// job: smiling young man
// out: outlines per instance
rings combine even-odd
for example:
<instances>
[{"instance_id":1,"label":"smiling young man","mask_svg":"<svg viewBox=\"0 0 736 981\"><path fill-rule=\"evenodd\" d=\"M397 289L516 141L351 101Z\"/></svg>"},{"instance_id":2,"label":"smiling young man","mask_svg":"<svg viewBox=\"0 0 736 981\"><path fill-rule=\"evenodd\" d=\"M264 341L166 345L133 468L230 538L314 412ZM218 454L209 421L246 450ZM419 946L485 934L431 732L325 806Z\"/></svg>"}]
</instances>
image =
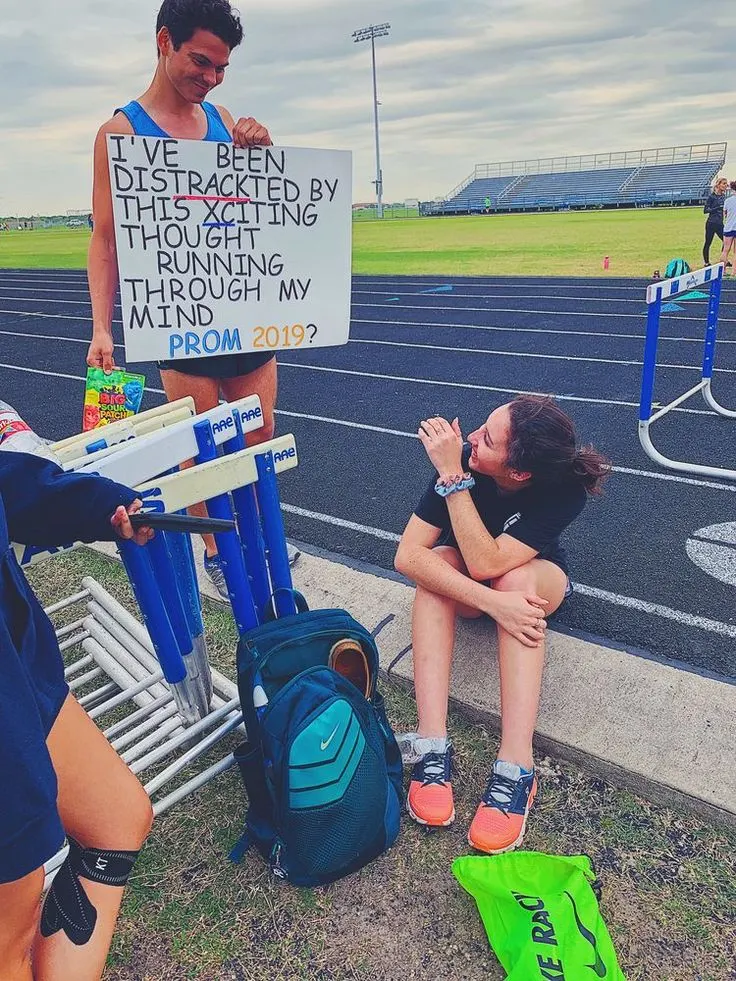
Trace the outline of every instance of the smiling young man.
<instances>
[{"instance_id":1,"label":"smiling young man","mask_svg":"<svg viewBox=\"0 0 736 981\"><path fill-rule=\"evenodd\" d=\"M87 357L87 365L111 370L114 365L112 322L118 275L111 189L108 167L107 136L111 134L231 142L240 147L272 145L269 131L250 116L236 121L226 109L205 100L211 91L223 82L232 51L240 45L244 33L239 19L227 0L164 0L159 12L156 27L157 65L152 83L142 96L120 109L99 130L94 147L93 230L88 259L88 275L92 305L93 334ZM158 364L168 401L191 395L198 414L216 406L221 394L229 403L256 393L261 399L264 427L249 437L250 445L271 439L274 432L274 412L277 390L277 371L275 355L269 352L226 355L175 362L163 361ZM229 596L213 536L205 535L205 570L224 599ZM298 553L290 549L292 561Z\"/></svg>"},{"instance_id":2,"label":"smiling young man","mask_svg":"<svg viewBox=\"0 0 736 981\"><path fill-rule=\"evenodd\" d=\"M496 409L464 445L457 418L452 424L437 416L422 423L418 435L437 473L404 530L395 561L396 569L417 583L412 626L414 677L419 720L418 731L401 738L405 758L414 764L408 799L409 814L422 825L449 826L455 817L452 787L452 745L447 735L447 710L456 618L488 616L497 622L501 695L501 743L489 782L468 834L470 845L484 852L500 853L520 844L537 788L532 746L544 666L546 618L557 609L571 590L566 557L559 543L560 534L583 510L588 494L597 494L610 468L608 462L592 448L578 448L573 423L551 399L524 395Z\"/></svg>"}]
</instances>

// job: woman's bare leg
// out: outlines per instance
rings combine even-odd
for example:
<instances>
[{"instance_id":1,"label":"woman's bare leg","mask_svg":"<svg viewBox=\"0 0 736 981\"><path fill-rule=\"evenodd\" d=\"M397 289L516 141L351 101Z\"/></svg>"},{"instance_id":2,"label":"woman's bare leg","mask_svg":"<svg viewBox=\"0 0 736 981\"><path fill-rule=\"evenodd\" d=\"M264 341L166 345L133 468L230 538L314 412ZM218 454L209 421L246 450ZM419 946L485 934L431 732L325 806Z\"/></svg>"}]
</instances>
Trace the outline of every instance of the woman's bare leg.
<instances>
[{"instance_id":1,"label":"woman's bare leg","mask_svg":"<svg viewBox=\"0 0 736 981\"><path fill-rule=\"evenodd\" d=\"M274 413L277 395L277 360L273 359L245 376L220 379L223 395L228 402L234 402L251 395L259 395L263 416L263 427L247 435L247 445L252 446L272 439L275 431L275 422Z\"/></svg>"},{"instance_id":2,"label":"woman's bare leg","mask_svg":"<svg viewBox=\"0 0 736 981\"><path fill-rule=\"evenodd\" d=\"M412 618L412 636L414 671L414 681L419 720L418 731L422 737L445 737L447 733L447 716L456 616L474 618L482 615L479 611L458 605L455 601L418 586L416 590ZM458 550L452 547L442 546L433 550L455 568L467 574L463 560Z\"/></svg>"},{"instance_id":3,"label":"woman's bare leg","mask_svg":"<svg viewBox=\"0 0 736 981\"><path fill-rule=\"evenodd\" d=\"M7 884L0 884L0 981L34 981L32 968L31 951L38 924L44 876L43 870L39 868L23 878Z\"/></svg>"},{"instance_id":4,"label":"woman's bare leg","mask_svg":"<svg viewBox=\"0 0 736 981\"><path fill-rule=\"evenodd\" d=\"M545 656L545 641L536 648L530 648L499 627L499 659L502 733L498 756L503 760L530 769L533 765L532 741L537 719ZM494 583L494 589L505 591L519 591L535 593L549 602L543 615L548 616L558 609L564 598L567 585L567 576L557 565L545 560L536 559L508 573Z\"/></svg>"},{"instance_id":5,"label":"woman's bare leg","mask_svg":"<svg viewBox=\"0 0 736 981\"><path fill-rule=\"evenodd\" d=\"M136 851L142 847L152 824L152 811L149 799L138 780L118 756L95 725L70 694L64 704L47 741L58 782L58 809L65 831L84 848ZM62 930L47 938L38 935L34 947L35 981L98 981L102 974L124 892L124 888L104 885L80 878L86 894L97 912L96 926L89 943L75 947Z\"/></svg>"}]
</instances>

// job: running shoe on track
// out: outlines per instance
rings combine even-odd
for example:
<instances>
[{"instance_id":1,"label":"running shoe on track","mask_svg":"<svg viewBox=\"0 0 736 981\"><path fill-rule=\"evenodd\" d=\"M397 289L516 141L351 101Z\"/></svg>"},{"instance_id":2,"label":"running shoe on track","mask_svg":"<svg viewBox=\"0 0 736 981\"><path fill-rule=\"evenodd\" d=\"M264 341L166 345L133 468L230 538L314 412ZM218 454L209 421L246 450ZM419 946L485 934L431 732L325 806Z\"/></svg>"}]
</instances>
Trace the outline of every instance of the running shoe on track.
<instances>
[{"instance_id":1,"label":"running shoe on track","mask_svg":"<svg viewBox=\"0 0 736 981\"><path fill-rule=\"evenodd\" d=\"M471 846L480 851L490 854L498 854L513 850L521 844L525 833L527 818L537 792L537 782L535 770L527 771L517 765L497 760L482 799L469 830L468 839Z\"/></svg>"}]
</instances>

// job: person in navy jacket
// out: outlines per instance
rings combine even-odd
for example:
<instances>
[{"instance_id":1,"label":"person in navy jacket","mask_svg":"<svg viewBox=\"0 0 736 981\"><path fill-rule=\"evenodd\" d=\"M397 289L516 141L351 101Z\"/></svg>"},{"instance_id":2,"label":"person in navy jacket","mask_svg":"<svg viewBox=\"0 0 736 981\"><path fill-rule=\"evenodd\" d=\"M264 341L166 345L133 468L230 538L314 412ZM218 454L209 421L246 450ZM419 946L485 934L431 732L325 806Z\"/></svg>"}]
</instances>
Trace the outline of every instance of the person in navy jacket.
<instances>
[{"instance_id":1,"label":"person in navy jacket","mask_svg":"<svg viewBox=\"0 0 736 981\"><path fill-rule=\"evenodd\" d=\"M133 490L101 477L67 473L51 461L26 454L2 451L0 455L0 788L0 978L16 981L90 981L101 977L124 889L110 882L123 882L152 825L152 809L144 789L70 693L64 678L64 666L54 630L27 582L10 543L46 546L122 538L145 544L153 534L149 528L134 531L128 516L142 507ZM56 858L58 873L41 913L41 900Z\"/></svg>"}]
</instances>

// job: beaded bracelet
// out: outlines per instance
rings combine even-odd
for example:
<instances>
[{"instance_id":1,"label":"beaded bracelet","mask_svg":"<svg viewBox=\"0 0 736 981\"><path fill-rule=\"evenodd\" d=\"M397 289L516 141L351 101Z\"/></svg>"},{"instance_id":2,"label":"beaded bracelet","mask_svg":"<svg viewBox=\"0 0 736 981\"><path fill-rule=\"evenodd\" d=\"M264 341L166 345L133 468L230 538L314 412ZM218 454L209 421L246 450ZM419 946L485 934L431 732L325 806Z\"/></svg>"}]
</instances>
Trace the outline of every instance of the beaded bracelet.
<instances>
[{"instance_id":1,"label":"beaded bracelet","mask_svg":"<svg viewBox=\"0 0 736 981\"><path fill-rule=\"evenodd\" d=\"M455 492L469 490L475 486L475 480L469 472L455 475L445 478L440 478L437 482L434 489L437 494L444 498Z\"/></svg>"}]
</instances>

